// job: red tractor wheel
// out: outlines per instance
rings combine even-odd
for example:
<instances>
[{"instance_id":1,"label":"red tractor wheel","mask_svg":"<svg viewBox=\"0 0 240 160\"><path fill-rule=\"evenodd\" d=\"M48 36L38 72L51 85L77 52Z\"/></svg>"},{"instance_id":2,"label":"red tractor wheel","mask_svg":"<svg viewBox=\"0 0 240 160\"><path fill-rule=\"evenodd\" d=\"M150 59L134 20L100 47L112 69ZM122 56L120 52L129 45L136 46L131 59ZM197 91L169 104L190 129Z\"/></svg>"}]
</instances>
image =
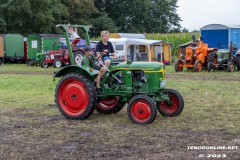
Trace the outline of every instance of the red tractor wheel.
<instances>
[{"instance_id":1,"label":"red tractor wheel","mask_svg":"<svg viewBox=\"0 0 240 160\"><path fill-rule=\"evenodd\" d=\"M160 114L162 114L164 116L171 116L169 117L177 116L181 113L184 107L184 102L183 98L179 92L175 90L171 89L166 89L168 90L163 91L163 94L168 94L170 102L163 101L161 102L157 102L157 108Z\"/></svg>"},{"instance_id":2,"label":"red tractor wheel","mask_svg":"<svg viewBox=\"0 0 240 160\"><path fill-rule=\"evenodd\" d=\"M174 67L176 72L182 72L183 70L183 62L182 61L178 59L178 60L175 61Z\"/></svg>"},{"instance_id":3,"label":"red tractor wheel","mask_svg":"<svg viewBox=\"0 0 240 160\"><path fill-rule=\"evenodd\" d=\"M203 65L201 61L202 60L197 60L196 62L195 60L194 67L194 71L197 72L201 72L202 70Z\"/></svg>"},{"instance_id":4,"label":"red tractor wheel","mask_svg":"<svg viewBox=\"0 0 240 160\"><path fill-rule=\"evenodd\" d=\"M135 95L130 101L128 105L128 116L130 120L134 123L141 124L151 124L155 119L157 115L157 110L155 102L149 97L144 95Z\"/></svg>"},{"instance_id":5,"label":"red tractor wheel","mask_svg":"<svg viewBox=\"0 0 240 160\"><path fill-rule=\"evenodd\" d=\"M110 114L119 112L125 105L127 103L122 102L121 98L113 97L107 97L109 98L98 100L98 101L95 105L95 109L100 113Z\"/></svg>"},{"instance_id":6,"label":"red tractor wheel","mask_svg":"<svg viewBox=\"0 0 240 160\"><path fill-rule=\"evenodd\" d=\"M67 118L74 119L80 119L82 120L88 118L93 112L94 108L93 104L95 103L96 95L95 87L93 85L85 76L74 73L72 73L64 76L59 82L56 89L55 96L55 101L57 104L59 110L62 114L64 116Z\"/></svg>"},{"instance_id":7,"label":"red tractor wheel","mask_svg":"<svg viewBox=\"0 0 240 160\"><path fill-rule=\"evenodd\" d=\"M49 64L44 60L43 59L40 63L40 66L43 68L48 68Z\"/></svg>"}]
</instances>

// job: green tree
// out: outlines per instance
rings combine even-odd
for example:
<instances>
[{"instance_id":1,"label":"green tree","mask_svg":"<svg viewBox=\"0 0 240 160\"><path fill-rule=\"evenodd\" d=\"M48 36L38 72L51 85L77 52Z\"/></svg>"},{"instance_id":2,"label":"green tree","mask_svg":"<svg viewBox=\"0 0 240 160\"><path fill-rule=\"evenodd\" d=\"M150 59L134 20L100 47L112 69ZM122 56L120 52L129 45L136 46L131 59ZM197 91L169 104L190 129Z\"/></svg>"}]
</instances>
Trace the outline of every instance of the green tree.
<instances>
[{"instance_id":1,"label":"green tree","mask_svg":"<svg viewBox=\"0 0 240 160\"><path fill-rule=\"evenodd\" d=\"M89 25L91 24L92 16L95 14L99 13L98 9L96 8L94 4L94 0L61 0L61 1L67 8L68 15L66 21L67 23L76 24L82 24Z\"/></svg>"},{"instance_id":2,"label":"green tree","mask_svg":"<svg viewBox=\"0 0 240 160\"><path fill-rule=\"evenodd\" d=\"M66 8L61 2L60 4L60 0L8 0L0 6L1 14L2 12L2 17L0 20L0 25L4 25L6 26L5 30L9 33L13 32L16 33L20 33L25 35L31 33L55 33L56 29L55 25L61 22L67 12Z\"/></svg>"},{"instance_id":3,"label":"green tree","mask_svg":"<svg viewBox=\"0 0 240 160\"><path fill-rule=\"evenodd\" d=\"M119 27L119 32L145 32L145 28L144 24L147 17L147 13L149 9L150 5L149 0L130 0L132 1L126 0L95 0L95 4L98 9L102 12L106 12L113 21L114 19L115 24Z\"/></svg>"},{"instance_id":4,"label":"green tree","mask_svg":"<svg viewBox=\"0 0 240 160\"><path fill-rule=\"evenodd\" d=\"M100 36L100 32L104 30L108 30L110 32L114 33L118 31L118 29L115 24L113 20L110 18L109 18L107 14L103 12L103 13L100 14L97 18L93 19L92 18L92 22L93 28L91 30L90 35L94 37L96 37Z\"/></svg>"},{"instance_id":5,"label":"green tree","mask_svg":"<svg viewBox=\"0 0 240 160\"><path fill-rule=\"evenodd\" d=\"M99 11L108 13L109 17L113 20L119 28L119 32L144 32L151 33L155 32L155 33L180 32L181 27L179 23L181 20L176 11L177 7L177 0L130 0L132 1L126 0L95 0L95 4Z\"/></svg>"},{"instance_id":6,"label":"green tree","mask_svg":"<svg viewBox=\"0 0 240 160\"><path fill-rule=\"evenodd\" d=\"M177 5L177 0L151 0L151 8L149 11L149 16L148 14L149 19L146 23L147 32L150 33L165 33L172 32L177 31L175 32L180 32L181 26L179 22L182 21L176 12L178 6Z\"/></svg>"}]
</instances>

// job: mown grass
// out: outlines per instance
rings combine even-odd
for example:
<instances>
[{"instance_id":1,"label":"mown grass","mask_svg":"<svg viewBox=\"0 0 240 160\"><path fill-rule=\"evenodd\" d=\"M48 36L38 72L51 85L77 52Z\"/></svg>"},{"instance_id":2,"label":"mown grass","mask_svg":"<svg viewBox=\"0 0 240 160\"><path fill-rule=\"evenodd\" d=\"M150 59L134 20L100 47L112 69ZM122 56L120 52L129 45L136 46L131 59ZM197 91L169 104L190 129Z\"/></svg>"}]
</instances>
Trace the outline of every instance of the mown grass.
<instances>
[{"instance_id":1,"label":"mown grass","mask_svg":"<svg viewBox=\"0 0 240 160\"><path fill-rule=\"evenodd\" d=\"M211 73L204 72L198 73L187 71L180 73L175 73L172 66L167 66L167 84L168 88L173 88L179 91L183 95L185 102L185 108L180 116L171 118L164 117L159 114L153 124L145 126L141 126L131 123L127 116L126 107L117 114L111 115L100 114L96 112L88 119L84 121L75 121L67 120L61 116L57 108L54 104L54 91L58 79L54 83L51 75L27 75L26 71L33 72L35 69L42 73L42 69L36 68L27 68L22 65L5 65L0 67L0 124L1 134L0 138L3 142L0 146L0 159L51 159L55 158L72 159L80 158L87 159L112 159L121 158L125 159L130 158L134 159L145 158L162 159L166 158L173 159L177 156L184 158L191 159L196 158L198 152L191 152L185 149L187 145L239 145L239 141L240 123L239 115L240 115L239 82L240 75L238 72L232 73L228 73L224 71L219 71ZM49 69L43 70L43 72L50 72L55 69ZM17 71L24 71L23 74L15 74ZM232 76L231 80L227 79ZM4 71L8 71L7 75Z\"/></svg>"},{"instance_id":2,"label":"mown grass","mask_svg":"<svg viewBox=\"0 0 240 160\"><path fill-rule=\"evenodd\" d=\"M153 125L153 127L160 127L172 129L174 128L194 130L204 131L208 130L225 130L231 132L239 132L240 127L236 127L240 120L236 118L239 113L240 99L236 95L240 94L240 90L238 90L239 82L235 80L231 82L223 80L231 75L235 79L240 78L239 73L229 73L222 71L211 73L206 72L198 73L191 72L175 73L172 66L168 66L167 69L169 78L167 81L168 88L173 88L182 93L185 101L185 108L183 112L179 117L173 118L164 118L158 115L158 118ZM54 92L57 82L53 82L52 76L48 75L26 75L2 74L0 80L0 101L1 101L0 105L1 111L6 110L10 110L16 108L33 108L38 109L54 103ZM107 116L95 120L100 121L108 121L108 118L114 118L114 116ZM11 71L14 66L5 66L0 69ZM125 116L119 119L125 123L130 123ZM17 70L21 70L22 66L25 70L32 70L32 68L27 68L20 65L21 67L16 67ZM61 114L54 111L54 114ZM126 114L126 110L122 111Z\"/></svg>"}]
</instances>

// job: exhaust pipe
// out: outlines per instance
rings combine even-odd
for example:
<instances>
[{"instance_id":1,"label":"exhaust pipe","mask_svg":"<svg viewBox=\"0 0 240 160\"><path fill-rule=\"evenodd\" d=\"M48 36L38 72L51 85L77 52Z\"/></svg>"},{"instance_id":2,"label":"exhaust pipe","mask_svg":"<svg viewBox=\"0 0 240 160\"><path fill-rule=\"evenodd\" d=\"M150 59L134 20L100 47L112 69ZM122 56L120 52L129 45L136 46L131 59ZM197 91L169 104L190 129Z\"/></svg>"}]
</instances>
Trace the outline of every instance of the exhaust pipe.
<instances>
[{"instance_id":1,"label":"exhaust pipe","mask_svg":"<svg viewBox=\"0 0 240 160\"><path fill-rule=\"evenodd\" d=\"M233 47L232 42L230 42L229 49L230 49L229 54L229 59L233 58L232 57L233 51Z\"/></svg>"}]
</instances>

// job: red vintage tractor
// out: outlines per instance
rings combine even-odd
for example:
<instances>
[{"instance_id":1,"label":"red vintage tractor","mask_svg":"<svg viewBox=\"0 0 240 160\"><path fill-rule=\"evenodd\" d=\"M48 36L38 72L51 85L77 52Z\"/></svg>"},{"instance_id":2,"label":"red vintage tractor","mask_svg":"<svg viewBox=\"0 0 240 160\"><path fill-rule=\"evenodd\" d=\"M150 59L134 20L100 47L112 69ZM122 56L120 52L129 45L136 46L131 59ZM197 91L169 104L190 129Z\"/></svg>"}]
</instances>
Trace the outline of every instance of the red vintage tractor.
<instances>
[{"instance_id":1,"label":"red vintage tractor","mask_svg":"<svg viewBox=\"0 0 240 160\"><path fill-rule=\"evenodd\" d=\"M55 68L61 68L59 67L65 66L70 64L70 57L67 49L61 49L58 51L50 51L45 54L45 58L40 62L41 67L46 68L50 65L52 65L52 63ZM76 65L81 65L81 62L83 58L84 54L84 52L82 48L76 48L76 44L80 41L80 38L78 34L77 35L77 31L75 28L71 27L68 32L68 34L70 37L72 41L71 44L71 48L73 52L74 60ZM55 43L62 43L60 39L59 41Z\"/></svg>"},{"instance_id":2,"label":"red vintage tractor","mask_svg":"<svg viewBox=\"0 0 240 160\"><path fill-rule=\"evenodd\" d=\"M47 68L48 66L53 64L54 68L59 68L63 66L64 65L69 65L70 60L69 56L68 51L64 49L65 50L54 51L50 51L45 54L45 58L41 61L40 65L42 66L40 67Z\"/></svg>"}]
</instances>

